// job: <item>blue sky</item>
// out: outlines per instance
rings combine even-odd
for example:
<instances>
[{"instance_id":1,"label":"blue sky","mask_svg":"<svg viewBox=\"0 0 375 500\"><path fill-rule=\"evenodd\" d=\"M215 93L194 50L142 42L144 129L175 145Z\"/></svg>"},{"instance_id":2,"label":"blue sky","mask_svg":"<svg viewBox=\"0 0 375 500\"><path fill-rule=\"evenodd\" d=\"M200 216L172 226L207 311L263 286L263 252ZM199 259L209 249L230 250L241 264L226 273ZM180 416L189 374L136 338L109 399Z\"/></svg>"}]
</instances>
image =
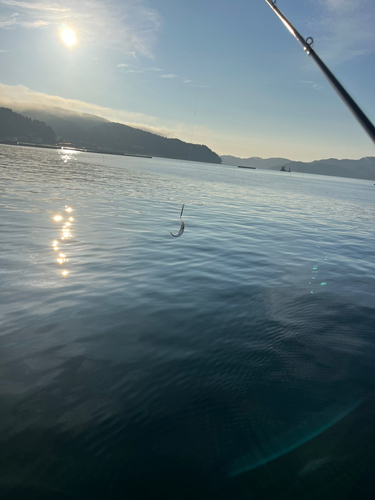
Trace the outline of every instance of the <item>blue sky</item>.
<instances>
[{"instance_id":1,"label":"blue sky","mask_svg":"<svg viewBox=\"0 0 375 500\"><path fill-rule=\"evenodd\" d=\"M279 156L306 161L328 157L357 158L375 155L374 146L312 62L263 0L148 0L27 1L0 0L0 102L17 101L57 106L94 114L183 140L206 144L219 154L267 157ZM304 36L312 36L315 41L314 48L374 123L375 119L375 4L373 0L278 0L278 6ZM70 48L63 43L60 33L65 26L74 30L78 42Z\"/></svg>"}]
</instances>

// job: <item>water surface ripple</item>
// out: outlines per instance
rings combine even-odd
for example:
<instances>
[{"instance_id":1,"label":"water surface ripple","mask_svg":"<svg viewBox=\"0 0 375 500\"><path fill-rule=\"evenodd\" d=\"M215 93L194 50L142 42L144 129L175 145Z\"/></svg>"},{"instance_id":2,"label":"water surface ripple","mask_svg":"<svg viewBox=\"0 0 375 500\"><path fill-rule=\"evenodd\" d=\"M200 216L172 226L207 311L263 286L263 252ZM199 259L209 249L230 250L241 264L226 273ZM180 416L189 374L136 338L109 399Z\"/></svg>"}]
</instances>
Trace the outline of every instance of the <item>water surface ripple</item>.
<instances>
[{"instance_id":1,"label":"water surface ripple","mask_svg":"<svg viewBox=\"0 0 375 500\"><path fill-rule=\"evenodd\" d=\"M3 499L145 499L149 498L180 499L369 499L374 497L375 399L375 277L374 247L375 207L374 186L368 181L255 170L187 162L0 146L1 329L0 334L0 494ZM186 203L183 218L187 227L182 237L173 239L167 231L178 231L181 203Z\"/></svg>"}]
</instances>

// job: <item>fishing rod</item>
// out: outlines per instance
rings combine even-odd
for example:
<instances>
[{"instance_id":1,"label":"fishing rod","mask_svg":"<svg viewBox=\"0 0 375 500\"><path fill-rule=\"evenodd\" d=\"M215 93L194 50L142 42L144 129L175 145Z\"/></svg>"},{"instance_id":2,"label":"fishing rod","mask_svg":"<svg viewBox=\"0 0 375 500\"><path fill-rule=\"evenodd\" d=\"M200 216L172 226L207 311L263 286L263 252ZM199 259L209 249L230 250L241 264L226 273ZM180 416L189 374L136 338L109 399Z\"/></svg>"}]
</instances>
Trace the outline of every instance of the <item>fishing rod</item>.
<instances>
[{"instance_id":1,"label":"fishing rod","mask_svg":"<svg viewBox=\"0 0 375 500\"><path fill-rule=\"evenodd\" d=\"M279 9L276 5L276 0L265 0L270 7L283 23L291 34L293 35L302 46L304 50L313 60L322 72L331 85L350 110L357 120L373 141L375 144L375 127L344 88L324 63L312 48L313 42L313 38L309 36L306 40L302 36L294 27L286 17Z\"/></svg>"}]
</instances>

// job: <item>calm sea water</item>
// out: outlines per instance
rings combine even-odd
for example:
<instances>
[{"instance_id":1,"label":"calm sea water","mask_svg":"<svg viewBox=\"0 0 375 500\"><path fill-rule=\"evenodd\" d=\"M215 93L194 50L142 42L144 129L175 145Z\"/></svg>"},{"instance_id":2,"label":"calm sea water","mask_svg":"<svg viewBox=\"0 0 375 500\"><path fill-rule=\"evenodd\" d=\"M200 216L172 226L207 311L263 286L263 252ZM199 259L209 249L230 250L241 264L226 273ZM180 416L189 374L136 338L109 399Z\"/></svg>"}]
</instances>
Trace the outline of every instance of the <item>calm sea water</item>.
<instances>
[{"instance_id":1,"label":"calm sea water","mask_svg":"<svg viewBox=\"0 0 375 500\"><path fill-rule=\"evenodd\" d=\"M148 159L0 146L1 335L0 340L0 493L2 499L285 499L374 499L375 433L375 188L372 182L289 173L263 171L159 159ZM172 238L167 231L178 232L181 204L186 228L181 238Z\"/></svg>"}]
</instances>

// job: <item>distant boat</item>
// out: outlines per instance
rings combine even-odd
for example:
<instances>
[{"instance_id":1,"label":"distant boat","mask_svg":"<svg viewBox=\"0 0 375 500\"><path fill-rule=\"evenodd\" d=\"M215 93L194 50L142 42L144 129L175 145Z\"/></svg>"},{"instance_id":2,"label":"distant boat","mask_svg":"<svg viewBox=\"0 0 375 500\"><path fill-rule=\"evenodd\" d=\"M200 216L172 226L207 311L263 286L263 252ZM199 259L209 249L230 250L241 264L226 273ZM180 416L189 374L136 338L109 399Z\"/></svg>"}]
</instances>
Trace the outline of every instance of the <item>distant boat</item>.
<instances>
[{"instance_id":1,"label":"distant boat","mask_svg":"<svg viewBox=\"0 0 375 500\"><path fill-rule=\"evenodd\" d=\"M252 169L256 169L256 167L246 166L238 166L238 168Z\"/></svg>"}]
</instances>

